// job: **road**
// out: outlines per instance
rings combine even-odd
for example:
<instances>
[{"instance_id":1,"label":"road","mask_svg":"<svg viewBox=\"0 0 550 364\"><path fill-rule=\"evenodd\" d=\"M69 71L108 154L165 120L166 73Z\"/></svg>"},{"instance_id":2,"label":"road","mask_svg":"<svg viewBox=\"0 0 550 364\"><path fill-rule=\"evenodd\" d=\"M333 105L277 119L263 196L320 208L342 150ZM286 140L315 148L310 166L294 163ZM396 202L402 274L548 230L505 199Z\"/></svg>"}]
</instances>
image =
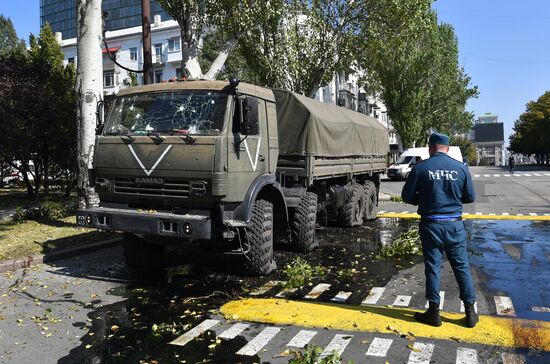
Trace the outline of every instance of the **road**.
<instances>
[{"instance_id":1,"label":"road","mask_svg":"<svg viewBox=\"0 0 550 364\"><path fill-rule=\"evenodd\" d=\"M470 167L477 196L476 203L464 205L464 211L468 213L497 214L523 215L535 214L541 216L550 216L550 170L539 169L535 167L526 168L521 166L513 175L500 167ZM416 207L406 204L383 201L380 206L379 210L389 212L416 211ZM381 187L381 191L392 196L400 196L404 181L396 181L384 180Z\"/></svg>"},{"instance_id":2,"label":"road","mask_svg":"<svg viewBox=\"0 0 550 364\"><path fill-rule=\"evenodd\" d=\"M419 256L402 259L376 260L377 247L388 244L401 232L415 224L412 220L380 219L353 230L331 227L317 228L320 248L301 256L313 265L322 265L330 269L326 275L315 278L311 285L294 291L285 291L275 283L285 279L281 269L297 255L279 246L275 255L280 269L268 277L253 278L237 275L238 259L176 251L168 256L172 268L166 273L150 271L140 275L132 274L123 264L122 249L117 247L5 274L0 279L0 363L129 363L181 363L209 362L218 363L288 363L290 349L297 350L306 343L328 351L339 351L345 361L381 363L550 363L550 221L523 221L467 220L471 260L482 321L474 330L461 326L461 306L456 285L448 263L444 263L442 280L444 325L439 329L426 326L412 320L412 310L424 310L426 302L423 296L423 265ZM532 176L518 182L513 177L487 178L482 174L499 174L485 169L475 180L476 188L493 183L497 190L510 189L524 197L549 185L550 176ZM519 209L520 199L513 197L509 204ZM517 183L525 183L531 190L519 191ZM475 209L492 204L480 202ZM528 350L530 345L544 350ZM524 218L531 211L523 208Z\"/></svg>"}]
</instances>

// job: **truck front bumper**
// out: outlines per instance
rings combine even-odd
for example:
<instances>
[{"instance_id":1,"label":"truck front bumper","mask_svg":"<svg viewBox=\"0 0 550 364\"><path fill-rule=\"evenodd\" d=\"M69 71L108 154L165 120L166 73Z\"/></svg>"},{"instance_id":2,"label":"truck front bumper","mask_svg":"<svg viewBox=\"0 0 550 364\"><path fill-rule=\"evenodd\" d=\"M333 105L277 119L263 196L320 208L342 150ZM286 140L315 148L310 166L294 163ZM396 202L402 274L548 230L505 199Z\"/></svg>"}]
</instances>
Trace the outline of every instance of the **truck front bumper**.
<instances>
[{"instance_id":1,"label":"truck front bumper","mask_svg":"<svg viewBox=\"0 0 550 364\"><path fill-rule=\"evenodd\" d=\"M81 209L77 211L76 221L78 226L98 229L129 232L139 234L147 234L176 237L192 239L211 239L212 235L211 225L212 224L210 211L192 211L186 214L176 214L163 212L149 211L142 211L114 208L99 207L97 208Z\"/></svg>"}]
</instances>

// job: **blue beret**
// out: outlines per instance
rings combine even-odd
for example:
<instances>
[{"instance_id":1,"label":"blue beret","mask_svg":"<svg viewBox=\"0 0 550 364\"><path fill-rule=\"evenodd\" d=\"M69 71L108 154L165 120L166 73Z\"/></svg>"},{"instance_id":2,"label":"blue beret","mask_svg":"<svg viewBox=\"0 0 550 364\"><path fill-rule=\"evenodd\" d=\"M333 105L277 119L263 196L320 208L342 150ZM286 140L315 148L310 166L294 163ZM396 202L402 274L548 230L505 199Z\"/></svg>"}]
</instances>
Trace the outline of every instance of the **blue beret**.
<instances>
[{"instance_id":1,"label":"blue beret","mask_svg":"<svg viewBox=\"0 0 550 364\"><path fill-rule=\"evenodd\" d=\"M446 135L441 133L432 133L429 138L429 144L436 144L445 145L449 145L449 136Z\"/></svg>"}]
</instances>

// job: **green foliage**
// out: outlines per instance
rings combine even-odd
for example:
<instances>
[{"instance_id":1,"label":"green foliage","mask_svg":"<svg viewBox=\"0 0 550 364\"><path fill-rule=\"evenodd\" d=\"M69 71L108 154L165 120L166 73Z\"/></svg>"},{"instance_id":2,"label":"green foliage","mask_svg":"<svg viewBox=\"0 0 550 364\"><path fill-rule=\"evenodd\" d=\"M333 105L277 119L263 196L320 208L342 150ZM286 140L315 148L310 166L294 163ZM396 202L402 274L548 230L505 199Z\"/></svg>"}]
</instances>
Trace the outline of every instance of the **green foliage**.
<instances>
[{"instance_id":1,"label":"green foliage","mask_svg":"<svg viewBox=\"0 0 550 364\"><path fill-rule=\"evenodd\" d=\"M516 153L531 154L544 154L550 152L550 91L547 91L535 101L530 101L526 106L526 111L520 115L519 119L514 123L514 132L510 137L510 150Z\"/></svg>"},{"instance_id":2,"label":"green foliage","mask_svg":"<svg viewBox=\"0 0 550 364\"><path fill-rule=\"evenodd\" d=\"M294 356L289 362L289 364L344 364L339 354L335 350L327 356L323 358L321 358L322 349L320 347L316 346L307 345L304 352L297 350L292 350L290 354ZM352 364L352 361L348 361L348 364Z\"/></svg>"},{"instance_id":3,"label":"green foliage","mask_svg":"<svg viewBox=\"0 0 550 364\"><path fill-rule=\"evenodd\" d=\"M401 233L391 245L384 246L379 251L376 257L379 260L394 256L403 257L414 255L422 255L420 236L419 235L418 228L414 227L410 227L408 231Z\"/></svg>"},{"instance_id":4,"label":"green foliage","mask_svg":"<svg viewBox=\"0 0 550 364\"><path fill-rule=\"evenodd\" d=\"M58 202L52 201L45 201L38 207L31 208L25 209L18 207L12 217L12 221L18 223L28 220L47 220L51 221L63 218L67 216L75 210L75 206L70 204L63 204Z\"/></svg>"},{"instance_id":5,"label":"green foliage","mask_svg":"<svg viewBox=\"0 0 550 364\"><path fill-rule=\"evenodd\" d=\"M467 99L477 96L477 87L469 87L470 79L458 64L458 47L453 28L447 24L438 24L437 16L431 8L432 0L379 0L365 18L361 35L357 42L360 46L359 66L366 71L364 82L366 89L373 93L379 93L388 109L388 113L405 147L416 145L424 145L426 141L425 131L431 127L439 131L453 134L467 131L471 127L473 115L465 110Z\"/></svg>"},{"instance_id":6,"label":"green foliage","mask_svg":"<svg viewBox=\"0 0 550 364\"><path fill-rule=\"evenodd\" d=\"M286 283L284 287L288 289L302 287L309 284L313 278L322 276L326 275L327 271L325 267L319 266L313 266L303 259L298 257L284 267L283 272L286 278Z\"/></svg>"},{"instance_id":7,"label":"green foliage","mask_svg":"<svg viewBox=\"0 0 550 364\"><path fill-rule=\"evenodd\" d=\"M10 53L14 48L24 49L24 42L18 38L14 27L12 22L10 18L7 18L0 14L0 56Z\"/></svg>"},{"instance_id":8,"label":"green foliage","mask_svg":"<svg viewBox=\"0 0 550 364\"><path fill-rule=\"evenodd\" d=\"M390 201L397 202L403 202L403 200L401 196L399 195L393 195L390 197Z\"/></svg>"},{"instance_id":9,"label":"green foliage","mask_svg":"<svg viewBox=\"0 0 550 364\"><path fill-rule=\"evenodd\" d=\"M451 137L451 145L458 146L460 149L463 157L467 160L469 165L475 165L477 162L477 157L476 148L474 144L468 139L463 137Z\"/></svg>"},{"instance_id":10,"label":"green foliage","mask_svg":"<svg viewBox=\"0 0 550 364\"><path fill-rule=\"evenodd\" d=\"M0 56L0 124L5 133L0 133L0 160L4 161L20 171L24 178L31 172L33 182L25 180L29 196L36 196L43 185L47 193L49 182L48 177L53 170L62 171L67 175L76 169L76 102L74 94L75 72L73 65L63 66L63 53L47 23L41 30L39 37L30 36L30 49L13 48L9 53ZM31 170L29 161L33 160L35 171Z\"/></svg>"}]
</instances>

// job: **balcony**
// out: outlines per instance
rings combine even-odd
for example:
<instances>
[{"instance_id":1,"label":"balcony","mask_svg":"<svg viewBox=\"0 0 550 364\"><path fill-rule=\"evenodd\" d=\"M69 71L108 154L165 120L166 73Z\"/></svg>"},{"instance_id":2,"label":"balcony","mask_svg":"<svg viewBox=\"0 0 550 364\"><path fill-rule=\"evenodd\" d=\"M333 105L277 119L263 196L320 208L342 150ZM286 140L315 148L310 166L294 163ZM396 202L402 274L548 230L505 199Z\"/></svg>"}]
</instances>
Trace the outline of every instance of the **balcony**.
<instances>
[{"instance_id":1,"label":"balcony","mask_svg":"<svg viewBox=\"0 0 550 364\"><path fill-rule=\"evenodd\" d=\"M161 54L156 54L152 56L152 63L156 65L161 65L165 63L165 57Z\"/></svg>"},{"instance_id":2,"label":"balcony","mask_svg":"<svg viewBox=\"0 0 550 364\"><path fill-rule=\"evenodd\" d=\"M166 62L169 63L180 63L182 59L181 53L182 52L178 50L178 51L169 52L167 53Z\"/></svg>"}]
</instances>

